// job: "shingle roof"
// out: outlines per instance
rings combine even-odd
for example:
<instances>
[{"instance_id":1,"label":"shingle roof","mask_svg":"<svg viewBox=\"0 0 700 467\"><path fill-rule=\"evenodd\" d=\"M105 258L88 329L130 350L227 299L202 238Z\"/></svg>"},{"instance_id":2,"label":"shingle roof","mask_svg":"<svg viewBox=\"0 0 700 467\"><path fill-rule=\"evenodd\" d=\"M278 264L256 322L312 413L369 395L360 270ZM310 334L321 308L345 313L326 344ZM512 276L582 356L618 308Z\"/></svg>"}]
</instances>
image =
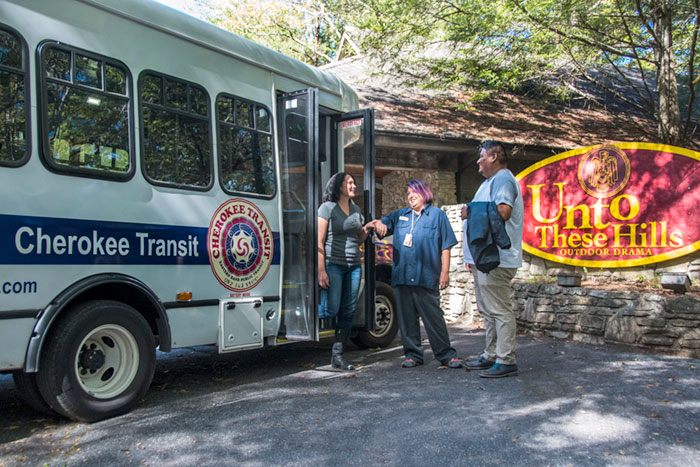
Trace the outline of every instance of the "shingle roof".
<instances>
[{"instance_id":1,"label":"shingle roof","mask_svg":"<svg viewBox=\"0 0 700 467\"><path fill-rule=\"evenodd\" d=\"M495 139L517 145L532 145L568 149L607 142L622 141L657 142L656 124L653 120L634 113L615 112L597 108L576 108L506 93L470 103L466 96L455 93L438 93L400 85L388 75L371 71L371 61L361 57L353 57L324 67L338 75L358 92L361 106L375 108L376 130L402 133L421 134L477 140Z\"/></svg>"}]
</instances>

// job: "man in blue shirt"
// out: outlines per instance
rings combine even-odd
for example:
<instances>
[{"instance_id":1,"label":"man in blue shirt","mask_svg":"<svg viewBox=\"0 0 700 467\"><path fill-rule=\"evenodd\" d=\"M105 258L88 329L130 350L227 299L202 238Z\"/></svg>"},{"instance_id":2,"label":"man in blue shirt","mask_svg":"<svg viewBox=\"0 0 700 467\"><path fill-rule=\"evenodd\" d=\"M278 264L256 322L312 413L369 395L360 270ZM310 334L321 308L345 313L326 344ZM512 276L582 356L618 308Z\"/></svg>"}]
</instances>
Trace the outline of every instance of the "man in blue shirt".
<instances>
[{"instance_id":1,"label":"man in blue shirt","mask_svg":"<svg viewBox=\"0 0 700 467\"><path fill-rule=\"evenodd\" d=\"M454 368L462 368L462 362L457 356L455 349L451 346L443 312L440 306L439 290L445 288L449 283L450 250L457 242L446 215L441 209L432 206L433 193L423 180L408 181L407 195L409 207L397 210L371 223L380 237L393 234L393 254L392 283L397 301L398 316L405 356L402 366L409 368L423 364L423 351L421 343L419 316L422 320L435 358L444 365Z\"/></svg>"}]
</instances>

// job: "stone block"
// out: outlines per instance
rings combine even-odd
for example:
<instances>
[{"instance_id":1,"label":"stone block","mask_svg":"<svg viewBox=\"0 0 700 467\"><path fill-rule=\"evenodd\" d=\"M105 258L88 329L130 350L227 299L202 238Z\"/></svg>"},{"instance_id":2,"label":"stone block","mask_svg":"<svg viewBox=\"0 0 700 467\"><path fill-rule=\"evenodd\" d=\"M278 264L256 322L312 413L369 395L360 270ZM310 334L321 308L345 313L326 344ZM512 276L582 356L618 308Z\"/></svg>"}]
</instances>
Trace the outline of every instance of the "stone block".
<instances>
[{"instance_id":1,"label":"stone block","mask_svg":"<svg viewBox=\"0 0 700 467\"><path fill-rule=\"evenodd\" d=\"M541 287L542 293L543 293L547 295L557 295L561 293L562 289L559 287L555 285L551 284L545 284Z\"/></svg>"},{"instance_id":2,"label":"stone block","mask_svg":"<svg viewBox=\"0 0 700 467\"><path fill-rule=\"evenodd\" d=\"M535 299L528 298L526 302L522 312L519 316L517 314L516 317L524 321L531 322L535 321L536 308Z\"/></svg>"},{"instance_id":3,"label":"stone block","mask_svg":"<svg viewBox=\"0 0 700 467\"><path fill-rule=\"evenodd\" d=\"M555 319L555 315L551 313L537 313L535 316L534 322L540 324L550 324L554 323Z\"/></svg>"},{"instance_id":4,"label":"stone block","mask_svg":"<svg viewBox=\"0 0 700 467\"><path fill-rule=\"evenodd\" d=\"M667 320L660 318L638 318L636 321L639 326L652 327L665 327L667 323Z\"/></svg>"},{"instance_id":5,"label":"stone block","mask_svg":"<svg viewBox=\"0 0 700 467\"><path fill-rule=\"evenodd\" d=\"M682 337L679 342L681 347L689 349L700 349L700 329L696 329L691 331L686 332Z\"/></svg>"},{"instance_id":6,"label":"stone block","mask_svg":"<svg viewBox=\"0 0 700 467\"><path fill-rule=\"evenodd\" d=\"M694 315L700 316L700 299L694 296L684 295L685 296L671 297L665 302L665 312L672 313Z\"/></svg>"},{"instance_id":7,"label":"stone block","mask_svg":"<svg viewBox=\"0 0 700 467\"><path fill-rule=\"evenodd\" d=\"M607 291L597 290L592 290L589 292L589 296L599 298L609 298L618 299L633 300L639 298L639 293L634 291L626 290Z\"/></svg>"},{"instance_id":8,"label":"stone block","mask_svg":"<svg viewBox=\"0 0 700 467\"><path fill-rule=\"evenodd\" d=\"M582 296L586 296L589 294L589 290L585 288L580 288L574 287L576 288L562 288L562 292L567 295Z\"/></svg>"},{"instance_id":9,"label":"stone block","mask_svg":"<svg viewBox=\"0 0 700 467\"><path fill-rule=\"evenodd\" d=\"M692 314L678 314L664 313L660 316L666 319L675 319L692 320L696 320L698 319L698 315Z\"/></svg>"},{"instance_id":10,"label":"stone block","mask_svg":"<svg viewBox=\"0 0 700 467\"><path fill-rule=\"evenodd\" d=\"M606 324L604 336L606 340L623 343L634 344L638 342L642 336L641 328L637 324L634 318L617 314L610 318Z\"/></svg>"},{"instance_id":11,"label":"stone block","mask_svg":"<svg viewBox=\"0 0 700 467\"><path fill-rule=\"evenodd\" d=\"M695 320L675 319L669 319L668 322L671 326L676 327L697 328L700 324L700 320Z\"/></svg>"},{"instance_id":12,"label":"stone block","mask_svg":"<svg viewBox=\"0 0 700 467\"><path fill-rule=\"evenodd\" d=\"M546 275L547 271L544 260L541 258L533 256L531 259L529 270L529 274L536 277Z\"/></svg>"},{"instance_id":13,"label":"stone block","mask_svg":"<svg viewBox=\"0 0 700 467\"><path fill-rule=\"evenodd\" d=\"M595 305L597 301L593 298L586 296L571 296L567 298L567 302L564 304L571 305Z\"/></svg>"},{"instance_id":14,"label":"stone block","mask_svg":"<svg viewBox=\"0 0 700 467\"><path fill-rule=\"evenodd\" d=\"M641 338L641 344L645 345L664 346L671 346L677 341L673 337L650 335L646 335Z\"/></svg>"},{"instance_id":15,"label":"stone block","mask_svg":"<svg viewBox=\"0 0 700 467\"><path fill-rule=\"evenodd\" d=\"M548 334L553 338L558 339L565 339L569 337L569 333L568 333L561 331L552 331Z\"/></svg>"},{"instance_id":16,"label":"stone block","mask_svg":"<svg viewBox=\"0 0 700 467\"><path fill-rule=\"evenodd\" d=\"M556 316L556 320L560 323L573 323L571 324L577 323L578 319L578 315L576 314L559 314L559 312Z\"/></svg>"},{"instance_id":17,"label":"stone block","mask_svg":"<svg viewBox=\"0 0 700 467\"><path fill-rule=\"evenodd\" d=\"M602 333L605 327L606 320L604 317L592 315L583 314L579 315L578 324L583 331L587 331L599 333Z\"/></svg>"},{"instance_id":18,"label":"stone block","mask_svg":"<svg viewBox=\"0 0 700 467\"><path fill-rule=\"evenodd\" d=\"M621 308L628 305L629 301L619 299L611 298L606 298L596 301L595 304L596 306L609 308L614 309Z\"/></svg>"},{"instance_id":19,"label":"stone block","mask_svg":"<svg viewBox=\"0 0 700 467\"><path fill-rule=\"evenodd\" d=\"M618 312L614 309L605 307L593 307L589 310L589 314L608 317L615 315Z\"/></svg>"},{"instance_id":20,"label":"stone block","mask_svg":"<svg viewBox=\"0 0 700 467\"><path fill-rule=\"evenodd\" d=\"M601 336L592 335L584 333L574 333L572 336L572 340L576 342L580 342L585 344L596 345L602 345L605 343L605 339Z\"/></svg>"},{"instance_id":21,"label":"stone block","mask_svg":"<svg viewBox=\"0 0 700 467\"><path fill-rule=\"evenodd\" d=\"M663 327L665 328L653 327L640 327L642 334L647 335L652 335L665 336L675 338L677 338L682 334L678 328Z\"/></svg>"}]
</instances>

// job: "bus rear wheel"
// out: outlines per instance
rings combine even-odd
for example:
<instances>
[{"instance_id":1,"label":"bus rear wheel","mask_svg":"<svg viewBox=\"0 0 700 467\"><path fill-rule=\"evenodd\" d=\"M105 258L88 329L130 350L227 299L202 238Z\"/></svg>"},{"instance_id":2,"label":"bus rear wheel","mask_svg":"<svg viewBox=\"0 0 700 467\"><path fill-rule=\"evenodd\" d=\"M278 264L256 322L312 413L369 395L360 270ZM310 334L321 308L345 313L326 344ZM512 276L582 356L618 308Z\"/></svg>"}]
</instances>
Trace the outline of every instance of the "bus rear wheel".
<instances>
[{"instance_id":1,"label":"bus rear wheel","mask_svg":"<svg viewBox=\"0 0 700 467\"><path fill-rule=\"evenodd\" d=\"M389 285L382 282L376 282L375 308L373 316L374 322L374 331L366 330L361 331L353 338L353 342L358 346L364 348L370 348L383 347L389 345L394 339L398 331L398 321L396 305L393 290Z\"/></svg>"},{"instance_id":2,"label":"bus rear wheel","mask_svg":"<svg viewBox=\"0 0 700 467\"><path fill-rule=\"evenodd\" d=\"M92 422L124 413L131 409L147 391L153 378L155 367L155 340L147 322L134 308L120 302L104 300L95 300L79 304L56 324L42 350L37 381L40 392L50 407L58 413L74 420Z\"/></svg>"}]
</instances>

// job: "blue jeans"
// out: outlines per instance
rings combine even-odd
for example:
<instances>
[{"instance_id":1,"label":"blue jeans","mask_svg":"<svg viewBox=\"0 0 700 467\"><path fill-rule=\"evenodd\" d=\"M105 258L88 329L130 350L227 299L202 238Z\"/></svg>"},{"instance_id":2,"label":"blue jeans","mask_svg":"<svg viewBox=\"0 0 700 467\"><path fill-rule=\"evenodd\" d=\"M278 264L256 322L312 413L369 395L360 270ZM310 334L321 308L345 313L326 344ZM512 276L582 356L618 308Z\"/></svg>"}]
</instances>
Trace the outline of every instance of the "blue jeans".
<instances>
[{"instance_id":1,"label":"blue jeans","mask_svg":"<svg viewBox=\"0 0 700 467\"><path fill-rule=\"evenodd\" d=\"M326 289L321 288L320 295L319 318L332 318L338 315L337 329L350 329L352 325L352 320L356 307L361 278L361 265L341 265L326 262L326 272L329 278L330 283L330 287Z\"/></svg>"}]
</instances>

